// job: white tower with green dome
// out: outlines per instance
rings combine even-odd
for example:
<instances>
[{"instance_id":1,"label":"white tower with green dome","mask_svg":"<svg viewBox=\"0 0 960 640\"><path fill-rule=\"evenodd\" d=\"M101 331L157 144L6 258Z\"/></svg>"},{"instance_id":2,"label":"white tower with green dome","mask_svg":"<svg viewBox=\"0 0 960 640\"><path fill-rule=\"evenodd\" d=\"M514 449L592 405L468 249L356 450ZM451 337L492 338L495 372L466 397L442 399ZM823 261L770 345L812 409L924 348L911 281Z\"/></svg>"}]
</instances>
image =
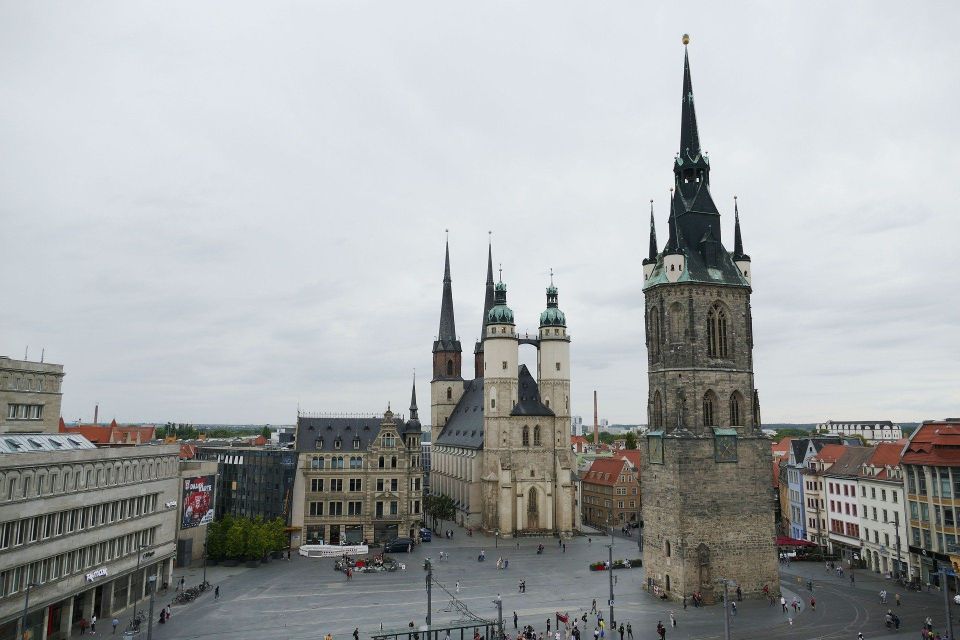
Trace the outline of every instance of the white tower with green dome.
<instances>
[{"instance_id":1,"label":"white tower with green dome","mask_svg":"<svg viewBox=\"0 0 960 640\"><path fill-rule=\"evenodd\" d=\"M484 370L485 414L490 418L509 417L511 410L516 403L518 379L518 339L512 310L506 305L507 286L502 280L495 285L494 296L494 306L488 311L484 343Z\"/></svg>"},{"instance_id":2,"label":"white tower with green dome","mask_svg":"<svg viewBox=\"0 0 960 640\"><path fill-rule=\"evenodd\" d=\"M558 307L558 289L554 286L551 274L551 284L546 290L547 306L540 316L539 338L540 344L538 355L538 379L541 397L546 407L552 410L558 418L570 419L570 338L567 331L565 314ZM562 436L558 433L555 437L570 437L568 428Z\"/></svg>"}]
</instances>

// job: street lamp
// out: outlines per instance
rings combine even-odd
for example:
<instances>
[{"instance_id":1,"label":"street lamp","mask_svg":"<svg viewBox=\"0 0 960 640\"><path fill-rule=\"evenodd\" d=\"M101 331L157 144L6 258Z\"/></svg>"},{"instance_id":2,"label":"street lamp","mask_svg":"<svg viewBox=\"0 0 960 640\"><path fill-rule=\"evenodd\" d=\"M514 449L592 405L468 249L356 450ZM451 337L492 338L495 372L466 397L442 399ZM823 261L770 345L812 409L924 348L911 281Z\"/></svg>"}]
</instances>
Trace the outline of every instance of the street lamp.
<instances>
[{"instance_id":1,"label":"street lamp","mask_svg":"<svg viewBox=\"0 0 960 640\"><path fill-rule=\"evenodd\" d=\"M498 543L500 535L500 533L499 529L495 529L495 548L498 548Z\"/></svg>"},{"instance_id":2,"label":"street lamp","mask_svg":"<svg viewBox=\"0 0 960 640\"><path fill-rule=\"evenodd\" d=\"M427 605L427 611L426 622L428 629L428 636L429 634L429 628L432 624L432 562L430 557L426 557L425 563L427 572L426 579Z\"/></svg>"},{"instance_id":3,"label":"street lamp","mask_svg":"<svg viewBox=\"0 0 960 640\"><path fill-rule=\"evenodd\" d=\"M724 636L725 640L730 640L730 624L728 600L728 586L735 583L725 578L721 578L716 581L723 584L724 626Z\"/></svg>"},{"instance_id":4,"label":"street lamp","mask_svg":"<svg viewBox=\"0 0 960 640\"><path fill-rule=\"evenodd\" d=\"M608 564L609 592L609 625L611 630L615 628L614 609L614 592L613 588L614 584L613 575L613 561L612 552L614 544L613 525L612 518L608 516L608 524L610 531L610 542L608 546L609 558Z\"/></svg>"},{"instance_id":5,"label":"street lamp","mask_svg":"<svg viewBox=\"0 0 960 640\"><path fill-rule=\"evenodd\" d=\"M156 575L152 575L148 578L148 582L150 589L150 597L149 610L147 634L147 640L152 640L152 627L154 612L154 602Z\"/></svg>"},{"instance_id":6,"label":"street lamp","mask_svg":"<svg viewBox=\"0 0 960 640\"><path fill-rule=\"evenodd\" d=\"M137 567L136 572L137 580L141 581L140 571L140 564L142 555L141 550L149 547L149 545L143 544L137 544ZM137 610L139 602L142 598L143 592L143 584L139 585L139 587L135 602L134 618L136 618L138 612Z\"/></svg>"},{"instance_id":7,"label":"street lamp","mask_svg":"<svg viewBox=\"0 0 960 640\"><path fill-rule=\"evenodd\" d=\"M26 586L26 592L25 601L21 624L21 638L25 638L27 629L27 617L28 613L30 589L33 587L37 587L40 585L31 581Z\"/></svg>"},{"instance_id":8,"label":"street lamp","mask_svg":"<svg viewBox=\"0 0 960 640\"><path fill-rule=\"evenodd\" d=\"M947 566L943 564L940 565L941 589L944 595L944 604L947 630L949 638L953 638L953 632L952 621L950 613L950 603L949 590L947 586Z\"/></svg>"},{"instance_id":9,"label":"street lamp","mask_svg":"<svg viewBox=\"0 0 960 640\"><path fill-rule=\"evenodd\" d=\"M505 637L503 629L502 606L502 600L500 594L498 594L496 600L493 601L497 609L498 615L497 619L498 623L497 635L495 640L500 640Z\"/></svg>"}]
</instances>

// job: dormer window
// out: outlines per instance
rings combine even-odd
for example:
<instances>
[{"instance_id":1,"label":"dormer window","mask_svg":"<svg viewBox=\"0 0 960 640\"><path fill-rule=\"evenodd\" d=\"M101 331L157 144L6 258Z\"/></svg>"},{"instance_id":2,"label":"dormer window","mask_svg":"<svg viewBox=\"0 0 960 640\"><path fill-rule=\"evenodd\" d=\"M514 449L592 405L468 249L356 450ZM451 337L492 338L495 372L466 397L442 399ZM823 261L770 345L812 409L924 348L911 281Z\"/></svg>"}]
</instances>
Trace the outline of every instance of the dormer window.
<instances>
[{"instance_id":1,"label":"dormer window","mask_svg":"<svg viewBox=\"0 0 960 640\"><path fill-rule=\"evenodd\" d=\"M341 449L341 439L339 438L337 438L334 443L335 447L337 450Z\"/></svg>"},{"instance_id":2,"label":"dormer window","mask_svg":"<svg viewBox=\"0 0 960 640\"><path fill-rule=\"evenodd\" d=\"M353 443L353 449L355 450L360 449L360 439L358 438L354 438Z\"/></svg>"}]
</instances>

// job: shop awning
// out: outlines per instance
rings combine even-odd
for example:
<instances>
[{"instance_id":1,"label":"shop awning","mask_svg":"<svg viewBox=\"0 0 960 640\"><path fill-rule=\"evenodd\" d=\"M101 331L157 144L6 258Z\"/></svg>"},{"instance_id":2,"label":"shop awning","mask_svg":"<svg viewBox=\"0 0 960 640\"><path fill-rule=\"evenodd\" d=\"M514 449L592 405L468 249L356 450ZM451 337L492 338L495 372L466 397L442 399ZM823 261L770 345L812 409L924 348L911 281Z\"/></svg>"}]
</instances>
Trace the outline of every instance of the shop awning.
<instances>
[{"instance_id":1,"label":"shop awning","mask_svg":"<svg viewBox=\"0 0 960 640\"><path fill-rule=\"evenodd\" d=\"M808 547L817 546L812 542L811 542L786 536L777 536L776 541L777 546L802 547Z\"/></svg>"}]
</instances>

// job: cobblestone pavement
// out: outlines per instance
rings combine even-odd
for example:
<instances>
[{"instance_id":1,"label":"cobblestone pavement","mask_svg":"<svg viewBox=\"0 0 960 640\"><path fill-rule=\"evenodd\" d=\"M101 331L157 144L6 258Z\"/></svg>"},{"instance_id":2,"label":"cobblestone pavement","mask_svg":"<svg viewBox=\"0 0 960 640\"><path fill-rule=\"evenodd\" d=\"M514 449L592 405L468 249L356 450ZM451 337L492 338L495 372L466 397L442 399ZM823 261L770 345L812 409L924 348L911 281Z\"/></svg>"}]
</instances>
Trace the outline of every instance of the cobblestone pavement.
<instances>
[{"instance_id":1,"label":"cobblestone pavement","mask_svg":"<svg viewBox=\"0 0 960 640\"><path fill-rule=\"evenodd\" d=\"M568 542L565 554L553 538L505 541L496 546L493 538L468 537L458 528L453 541L438 538L415 549L413 553L394 556L406 563L406 570L393 573L358 574L350 581L332 569L333 560L295 557L290 561L272 561L255 569L210 567L207 578L222 589L217 601L209 591L192 603L173 606L173 617L166 625L153 627L156 640L230 637L237 640L322 638L329 631L336 640L349 640L355 626L364 639L381 629L397 629L424 622L426 611L424 557L432 557L439 586L433 588L433 625L460 618L444 588L481 618L496 619L495 598L501 594L506 629L513 630L513 611L517 612L520 626L531 624L539 631L545 630L546 620L558 611L578 615L589 609L593 598L608 618L608 573L588 571L588 563L607 559L609 537L578 538ZM764 638L854 638L862 630L867 640L891 635L882 622L887 606L879 604L878 591L885 585L890 593L890 608L896 608L890 583L875 574L856 572L856 585L827 574L820 563L796 563L782 570L783 587L789 601L795 594L805 604L799 614L782 614L780 606L754 601L739 602L737 616L732 619L732 638ZM681 604L660 602L641 589L645 579L642 569L616 570L615 613L616 622L631 622L636 640L654 638L658 620L668 626L667 638L723 638L723 609L719 606L683 610ZM905 593L898 613L903 621L900 634L917 632L927 615L933 617L937 629L942 629L943 611L941 593ZM618 538L614 542L614 558L637 557L636 539ZM190 586L201 581L202 568L182 572ZM813 579L816 611L810 610L806 580ZM497 571L497 557L509 559L509 569ZM526 579L527 593L518 594L517 581ZM677 628L668 628L671 610L677 619ZM451 559L439 562L439 550L447 552ZM535 553L540 541L546 546L543 556ZM486 562L476 561L480 550L486 550ZM588 630L592 632L594 619L590 616Z\"/></svg>"}]
</instances>

